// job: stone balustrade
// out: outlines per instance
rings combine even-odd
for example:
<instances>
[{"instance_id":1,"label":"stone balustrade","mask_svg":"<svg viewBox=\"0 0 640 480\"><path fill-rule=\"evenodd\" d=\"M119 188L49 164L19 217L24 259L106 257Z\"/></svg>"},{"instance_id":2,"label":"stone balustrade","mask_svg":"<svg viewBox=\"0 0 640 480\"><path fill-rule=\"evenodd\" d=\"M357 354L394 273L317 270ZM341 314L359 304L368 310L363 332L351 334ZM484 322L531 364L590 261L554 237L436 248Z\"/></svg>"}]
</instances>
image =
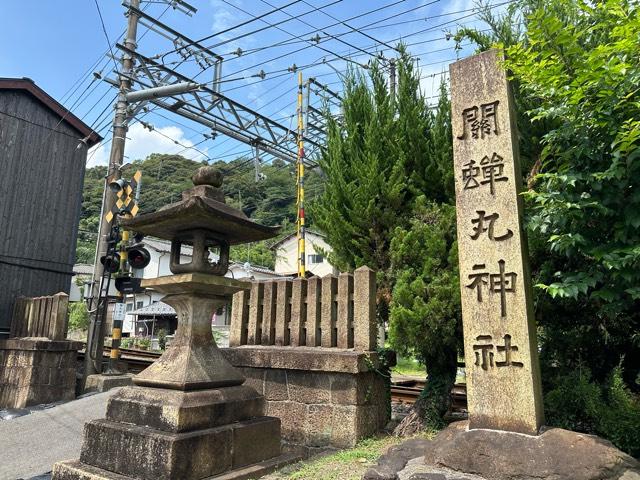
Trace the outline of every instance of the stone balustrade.
<instances>
[{"instance_id":1,"label":"stone balustrade","mask_svg":"<svg viewBox=\"0 0 640 480\"><path fill-rule=\"evenodd\" d=\"M51 340L64 340L67 332L67 317L69 298L67 294L61 292L52 296L32 297L18 297L15 302L10 328L10 337L45 337Z\"/></svg>"},{"instance_id":2,"label":"stone balustrade","mask_svg":"<svg viewBox=\"0 0 640 480\"><path fill-rule=\"evenodd\" d=\"M32 298L20 297L16 299L10 329L10 339L0 340L0 408L22 408L26 406L71 399L75 398L77 352L83 345L79 342L65 340L67 327L68 295L63 292L56 295Z\"/></svg>"},{"instance_id":3,"label":"stone balustrade","mask_svg":"<svg viewBox=\"0 0 640 480\"><path fill-rule=\"evenodd\" d=\"M329 447L340 448L353 446L360 439L373 434L388 422L389 394L386 379L380 373L380 360L377 353L376 292L375 272L365 266L353 272L318 278L253 282L250 291L236 293L233 298L229 348L222 351L231 364L240 369L247 379L246 383L265 396L267 413L281 419L283 441L290 446L303 446L308 453Z\"/></svg>"},{"instance_id":4,"label":"stone balustrade","mask_svg":"<svg viewBox=\"0 0 640 480\"><path fill-rule=\"evenodd\" d=\"M375 272L367 267L361 267L353 273L342 273L337 276L272 280L252 283L251 292L239 292L234 294L230 338L230 346L251 345L298 346L352 349L359 351L371 351L376 349L377 333L375 302L376 283Z\"/></svg>"}]
</instances>

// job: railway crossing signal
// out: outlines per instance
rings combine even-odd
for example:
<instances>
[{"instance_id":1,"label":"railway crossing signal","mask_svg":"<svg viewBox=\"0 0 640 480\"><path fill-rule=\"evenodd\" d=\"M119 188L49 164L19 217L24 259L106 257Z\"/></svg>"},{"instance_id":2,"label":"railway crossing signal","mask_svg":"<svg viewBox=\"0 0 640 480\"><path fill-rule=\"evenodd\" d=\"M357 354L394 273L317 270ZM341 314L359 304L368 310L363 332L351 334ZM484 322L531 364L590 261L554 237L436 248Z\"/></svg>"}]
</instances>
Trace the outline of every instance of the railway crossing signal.
<instances>
[{"instance_id":1,"label":"railway crossing signal","mask_svg":"<svg viewBox=\"0 0 640 480\"><path fill-rule=\"evenodd\" d=\"M115 204L110 211L105 214L105 219L109 224L116 215L122 215L127 214L135 217L139 211L138 200L138 196L141 184L142 173L139 169L133 176L131 180L127 181L121 178L110 182L108 187L116 193L117 199Z\"/></svg>"}]
</instances>

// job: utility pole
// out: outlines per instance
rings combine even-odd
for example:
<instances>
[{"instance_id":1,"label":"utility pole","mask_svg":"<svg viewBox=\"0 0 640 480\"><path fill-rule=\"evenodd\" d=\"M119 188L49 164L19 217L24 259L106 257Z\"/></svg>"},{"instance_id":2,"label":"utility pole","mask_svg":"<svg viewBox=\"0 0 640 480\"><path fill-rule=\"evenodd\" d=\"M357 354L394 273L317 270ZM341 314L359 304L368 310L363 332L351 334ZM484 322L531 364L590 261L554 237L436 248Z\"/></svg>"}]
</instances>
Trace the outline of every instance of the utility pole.
<instances>
[{"instance_id":1,"label":"utility pole","mask_svg":"<svg viewBox=\"0 0 640 480\"><path fill-rule=\"evenodd\" d=\"M107 234L110 230L110 224L103 215L112 210L116 201L116 193L110 190L108 184L121 178L121 167L123 162L128 118L127 111L129 103L126 96L131 87L131 79L134 63L134 57L125 52L121 61L122 70L119 76L119 93L116 105L113 126L113 136L111 146L109 164L105 186L102 209L103 214L100 219L93 277L93 298L100 298L100 279L103 274L103 267L98 260L107 253ZM102 369L102 354L104 343L105 315L94 315L90 326L85 356L85 369L84 378L93 373L100 373ZM124 43L129 50L135 51L139 16L130 7L128 15L128 24ZM130 0L130 6L139 10L140 0ZM96 312L107 311L96 307ZM92 359L92 354L95 355L95 364Z\"/></svg>"},{"instance_id":2,"label":"utility pole","mask_svg":"<svg viewBox=\"0 0 640 480\"><path fill-rule=\"evenodd\" d=\"M390 76L390 94L392 102L396 101L395 100L396 92L396 60L393 58L389 60Z\"/></svg>"},{"instance_id":3,"label":"utility pole","mask_svg":"<svg viewBox=\"0 0 640 480\"><path fill-rule=\"evenodd\" d=\"M304 119L303 96L303 83L302 72L298 73L298 95L297 99L298 127L298 132L297 173L297 227L298 251L298 277L303 279L306 275L305 248L305 220L304 197Z\"/></svg>"},{"instance_id":4,"label":"utility pole","mask_svg":"<svg viewBox=\"0 0 640 480\"><path fill-rule=\"evenodd\" d=\"M255 149L254 163L255 175L255 183L259 182L260 178L260 161L259 150L259 146L256 142Z\"/></svg>"}]
</instances>

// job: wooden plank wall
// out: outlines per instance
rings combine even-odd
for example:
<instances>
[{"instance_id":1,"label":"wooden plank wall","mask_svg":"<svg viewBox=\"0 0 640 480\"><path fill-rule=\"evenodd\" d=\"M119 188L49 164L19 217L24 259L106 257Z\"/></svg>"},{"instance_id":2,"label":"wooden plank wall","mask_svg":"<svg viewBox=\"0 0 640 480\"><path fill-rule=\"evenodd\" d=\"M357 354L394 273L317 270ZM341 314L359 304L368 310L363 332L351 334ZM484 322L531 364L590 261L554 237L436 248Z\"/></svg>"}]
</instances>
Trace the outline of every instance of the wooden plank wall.
<instances>
[{"instance_id":1,"label":"wooden plank wall","mask_svg":"<svg viewBox=\"0 0 640 480\"><path fill-rule=\"evenodd\" d=\"M78 149L80 134L64 122L57 125L61 119L24 91L0 90L0 324L0 337L8 332L15 299L20 296L32 297L50 295L60 292L69 293L75 254L78 221L81 209L86 150L84 146Z\"/></svg>"},{"instance_id":2,"label":"wooden plank wall","mask_svg":"<svg viewBox=\"0 0 640 480\"><path fill-rule=\"evenodd\" d=\"M375 272L365 266L352 273L342 273L336 276L273 280L253 282L250 291L236 293L233 298L230 331L230 347L249 345L334 348L367 351L375 350L377 338L376 307L375 301L376 287Z\"/></svg>"}]
</instances>

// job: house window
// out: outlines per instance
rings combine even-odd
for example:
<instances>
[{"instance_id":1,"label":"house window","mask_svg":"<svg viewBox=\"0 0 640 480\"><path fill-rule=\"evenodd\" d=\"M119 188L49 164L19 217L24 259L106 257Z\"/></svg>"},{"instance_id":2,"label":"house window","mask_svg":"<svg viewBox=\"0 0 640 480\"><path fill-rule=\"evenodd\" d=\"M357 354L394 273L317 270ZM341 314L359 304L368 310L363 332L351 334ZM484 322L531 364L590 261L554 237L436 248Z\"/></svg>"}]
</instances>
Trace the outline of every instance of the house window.
<instances>
[{"instance_id":1,"label":"house window","mask_svg":"<svg viewBox=\"0 0 640 480\"><path fill-rule=\"evenodd\" d=\"M312 254L308 255L308 264L316 264L323 263L324 259L323 255L319 254Z\"/></svg>"},{"instance_id":2,"label":"house window","mask_svg":"<svg viewBox=\"0 0 640 480\"><path fill-rule=\"evenodd\" d=\"M126 312L131 312L133 309L133 303L127 303L126 306Z\"/></svg>"},{"instance_id":3,"label":"house window","mask_svg":"<svg viewBox=\"0 0 640 480\"><path fill-rule=\"evenodd\" d=\"M136 310L139 309L143 308L144 304L144 302L143 301L140 301L136 302Z\"/></svg>"}]
</instances>

